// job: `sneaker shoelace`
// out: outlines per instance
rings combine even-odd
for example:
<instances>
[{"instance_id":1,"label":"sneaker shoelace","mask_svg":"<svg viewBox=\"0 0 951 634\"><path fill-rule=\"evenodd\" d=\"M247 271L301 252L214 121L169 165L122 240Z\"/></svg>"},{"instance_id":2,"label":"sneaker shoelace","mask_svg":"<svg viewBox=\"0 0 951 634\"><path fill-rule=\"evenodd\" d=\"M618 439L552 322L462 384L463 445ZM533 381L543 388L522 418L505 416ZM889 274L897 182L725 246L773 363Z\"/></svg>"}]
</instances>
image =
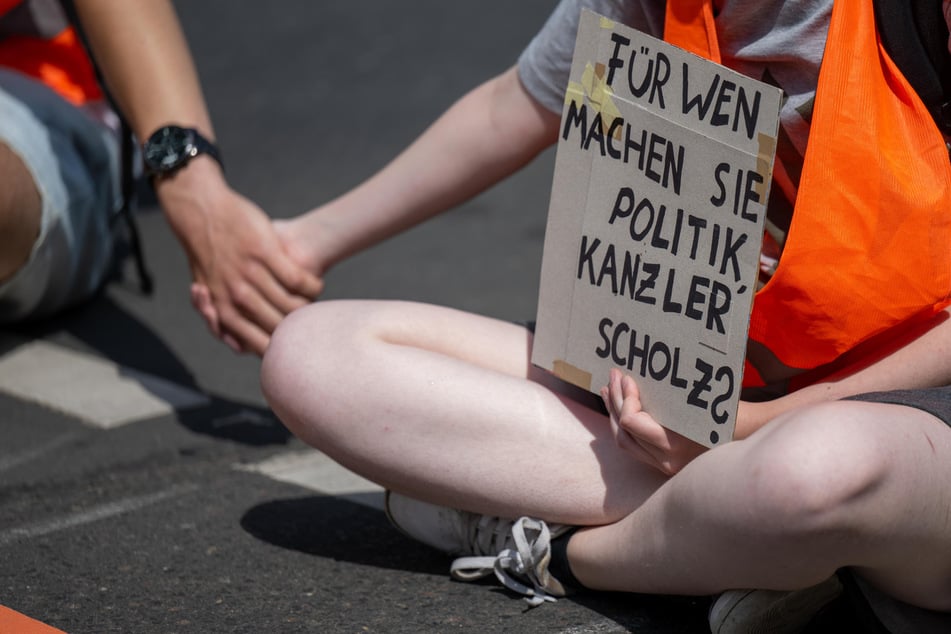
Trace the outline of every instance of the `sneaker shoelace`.
<instances>
[{"instance_id":1,"label":"sneaker shoelace","mask_svg":"<svg viewBox=\"0 0 951 634\"><path fill-rule=\"evenodd\" d=\"M470 513L466 513L463 540L471 554L480 556L489 555L494 555L512 546L512 528L515 520L498 517Z\"/></svg>"},{"instance_id":2,"label":"sneaker shoelace","mask_svg":"<svg viewBox=\"0 0 951 634\"><path fill-rule=\"evenodd\" d=\"M515 521L500 520L493 525L488 537L494 537L493 544L501 547L495 555L474 556L457 558L452 564L450 570L453 577L462 581L473 581L494 573L501 583L509 589L524 595L527 602L534 607L547 601L556 602L556 595L563 595L560 585L548 572L551 536L548 526L544 521L523 517ZM502 525L511 527L504 534L497 531ZM488 544L483 537L480 547ZM498 518L488 518L490 522Z\"/></svg>"}]
</instances>

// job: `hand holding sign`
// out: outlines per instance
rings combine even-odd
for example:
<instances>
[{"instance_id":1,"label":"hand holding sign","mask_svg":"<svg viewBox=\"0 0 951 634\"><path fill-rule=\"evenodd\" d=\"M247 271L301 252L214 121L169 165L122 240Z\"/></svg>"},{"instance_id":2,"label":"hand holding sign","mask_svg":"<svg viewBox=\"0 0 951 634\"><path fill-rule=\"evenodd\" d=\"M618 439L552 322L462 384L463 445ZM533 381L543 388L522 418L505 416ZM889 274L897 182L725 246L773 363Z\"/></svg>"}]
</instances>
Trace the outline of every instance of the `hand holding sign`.
<instances>
[{"instance_id":1,"label":"hand holding sign","mask_svg":"<svg viewBox=\"0 0 951 634\"><path fill-rule=\"evenodd\" d=\"M758 277L759 257L778 126L781 91L585 10L581 17L561 125L544 251L533 363L592 392L609 381L609 370L618 369L633 376L612 390L626 403L625 392L637 391L637 410L651 413L631 417L634 443L661 469L678 468L696 452L683 436L708 447L732 439L741 387L750 311ZM618 400L614 408L620 422L624 405ZM621 435L626 447L638 450Z\"/></svg>"},{"instance_id":2,"label":"hand holding sign","mask_svg":"<svg viewBox=\"0 0 951 634\"><path fill-rule=\"evenodd\" d=\"M637 384L631 376L622 374L618 369L611 369L609 384L602 388L600 393L608 410L612 427L618 446L639 460L668 476L672 476L705 451L706 447L664 427L643 409Z\"/></svg>"}]
</instances>

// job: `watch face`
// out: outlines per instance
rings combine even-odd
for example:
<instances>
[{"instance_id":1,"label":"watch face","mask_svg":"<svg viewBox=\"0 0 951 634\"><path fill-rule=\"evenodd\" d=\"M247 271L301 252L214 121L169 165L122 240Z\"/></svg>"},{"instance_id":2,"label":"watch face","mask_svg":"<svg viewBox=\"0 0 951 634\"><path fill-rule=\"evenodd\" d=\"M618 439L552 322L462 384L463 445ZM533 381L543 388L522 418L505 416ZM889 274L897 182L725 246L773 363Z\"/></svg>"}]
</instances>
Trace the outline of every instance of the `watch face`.
<instances>
[{"instance_id":1,"label":"watch face","mask_svg":"<svg viewBox=\"0 0 951 634\"><path fill-rule=\"evenodd\" d=\"M176 126L165 126L152 134L146 143L143 150L143 158L149 169L155 172L167 172L174 169L183 163L195 153L195 145L193 132L189 129Z\"/></svg>"}]
</instances>

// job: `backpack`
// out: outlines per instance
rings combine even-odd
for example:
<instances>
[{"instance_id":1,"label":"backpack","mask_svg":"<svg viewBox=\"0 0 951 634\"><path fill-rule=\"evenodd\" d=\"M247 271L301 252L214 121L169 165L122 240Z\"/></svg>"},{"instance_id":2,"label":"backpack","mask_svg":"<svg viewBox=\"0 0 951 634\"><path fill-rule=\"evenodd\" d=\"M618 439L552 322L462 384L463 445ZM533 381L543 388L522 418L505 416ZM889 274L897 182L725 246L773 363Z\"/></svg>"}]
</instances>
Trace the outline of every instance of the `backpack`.
<instances>
[{"instance_id":1,"label":"backpack","mask_svg":"<svg viewBox=\"0 0 951 634\"><path fill-rule=\"evenodd\" d=\"M951 54L948 49L949 31L942 12L942 0L874 0L874 10L879 33L886 50L927 107L941 131L946 134L951 134Z\"/></svg>"}]
</instances>

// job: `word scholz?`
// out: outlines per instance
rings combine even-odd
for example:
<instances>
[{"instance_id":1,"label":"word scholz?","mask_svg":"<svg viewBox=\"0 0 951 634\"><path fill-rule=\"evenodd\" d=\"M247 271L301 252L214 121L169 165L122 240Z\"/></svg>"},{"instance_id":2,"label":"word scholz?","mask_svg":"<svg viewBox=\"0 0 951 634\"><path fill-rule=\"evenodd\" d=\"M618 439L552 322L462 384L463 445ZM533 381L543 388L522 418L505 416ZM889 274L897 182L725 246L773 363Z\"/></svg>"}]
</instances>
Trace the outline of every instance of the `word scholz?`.
<instances>
[{"instance_id":1,"label":"word scholz?","mask_svg":"<svg viewBox=\"0 0 951 634\"><path fill-rule=\"evenodd\" d=\"M679 346L671 346L659 340L652 340L649 334L638 335L637 331L625 322L616 323L607 317L600 320L598 327L601 343L595 352L602 359L610 359L618 366L637 373L642 377L650 377L656 381L667 381L672 387L687 391L686 404L708 411L716 424L724 424L730 415L720 407L732 397L735 387L735 377L732 369L727 366L716 367L702 359L696 358L689 380L681 371L681 350ZM715 387L718 391L717 395L711 395Z\"/></svg>"}]
</instances>

